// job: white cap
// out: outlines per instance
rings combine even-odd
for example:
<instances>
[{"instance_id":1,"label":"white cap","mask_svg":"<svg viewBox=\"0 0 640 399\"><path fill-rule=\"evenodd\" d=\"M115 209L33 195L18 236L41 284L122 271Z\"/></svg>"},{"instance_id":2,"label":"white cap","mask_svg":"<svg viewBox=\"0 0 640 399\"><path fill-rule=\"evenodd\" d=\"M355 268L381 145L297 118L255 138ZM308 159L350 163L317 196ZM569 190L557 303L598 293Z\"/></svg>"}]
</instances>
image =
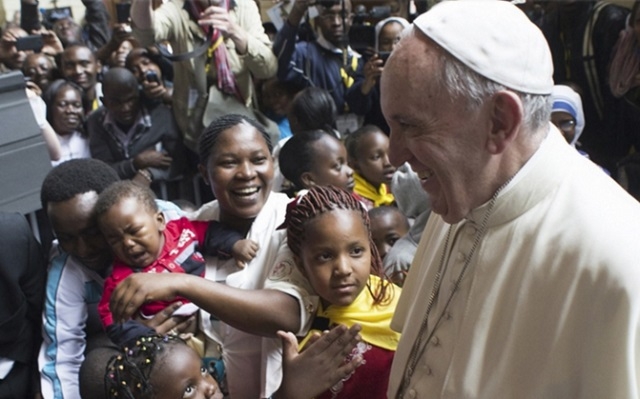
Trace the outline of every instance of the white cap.
<instances>
[{"instance_id":1,"label":"white cap","mask_svg":"<svg viewBox=\"0 0 640 399\"><path fill-rule=\"evenodd\" d=\"M439 2L427 12L419 16L414 22L415 27L464 64L482 76L519 92L534 94L551 94L553 87L553 62L547 42L541 31L534 25L522 11L509 2L501 0L452 0Z\"/></svg>"}]
</instances>

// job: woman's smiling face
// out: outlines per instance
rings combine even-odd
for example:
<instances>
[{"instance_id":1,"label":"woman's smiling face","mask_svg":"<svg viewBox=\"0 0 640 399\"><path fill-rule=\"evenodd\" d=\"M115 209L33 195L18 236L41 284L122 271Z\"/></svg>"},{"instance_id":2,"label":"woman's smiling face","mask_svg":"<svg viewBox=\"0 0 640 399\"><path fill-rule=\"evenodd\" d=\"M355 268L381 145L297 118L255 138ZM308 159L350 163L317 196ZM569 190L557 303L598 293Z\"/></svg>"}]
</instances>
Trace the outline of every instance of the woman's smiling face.
<instances>
[{"instance_id":1,"label":"woman's smiling face","mask_svg":"<svg viewBox=\"0 0 640 399\"><path fill-rule=\"evenodd\" d=\"M246 123L241 123L227 129L220 134L212 148L205 165L200 167L206 182L210 185L215 196L219 203L221 220L255 219L267 200L271 190L274 173L274 167L272 157L264 137L256 128Z\"/></svg>"}]
</instances>

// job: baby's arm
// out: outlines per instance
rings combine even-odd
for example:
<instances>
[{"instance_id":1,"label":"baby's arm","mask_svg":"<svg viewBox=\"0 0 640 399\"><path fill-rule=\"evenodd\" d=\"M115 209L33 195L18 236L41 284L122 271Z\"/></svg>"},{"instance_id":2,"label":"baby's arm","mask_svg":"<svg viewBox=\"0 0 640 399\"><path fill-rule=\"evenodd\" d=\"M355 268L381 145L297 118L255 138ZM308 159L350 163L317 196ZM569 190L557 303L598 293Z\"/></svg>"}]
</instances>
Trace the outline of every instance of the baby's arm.
<instances>
[{"instance_id":1,"label":"baby's arm","mask_svg":"<svg viewBox=\"0 0 640 399\"><path fill-rule=\"evenodd\" d=\"M250 262L256 256L259 246L255 241L248 239L241 239L236 242L232 247L232 254L235 260L238 267L244 268L246 263Z\"/></svg>"}]
</instances>

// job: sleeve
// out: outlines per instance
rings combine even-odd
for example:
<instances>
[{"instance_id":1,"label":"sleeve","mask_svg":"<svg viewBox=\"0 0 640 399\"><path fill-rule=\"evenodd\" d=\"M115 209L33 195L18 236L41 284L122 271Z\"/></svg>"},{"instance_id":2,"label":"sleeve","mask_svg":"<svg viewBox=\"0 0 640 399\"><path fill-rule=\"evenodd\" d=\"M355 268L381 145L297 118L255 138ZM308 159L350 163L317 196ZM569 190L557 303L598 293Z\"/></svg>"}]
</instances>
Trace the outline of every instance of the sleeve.
<instances>
[{"instance_id":1,"label":"sleeve","mask_svg":"<svg viewBox=\"0 0 640 399\"><path fill-rule=\"evenodd\" d=\"M204 255L215 256L223 260L228 259L232 257L232 247L236 242L245 238L242 234L225 226L221 223L217 221L210 221L207 229L205 238L202 247L202 251Z\"/></svg>"},{"instance_id":2,"label":"sleeve","mask_svg":"<svg viewBox=\"0 0 640 399\"><path fill-rule=\"evenodd\" d=\"M101 48L108 43L111 37L110 17L103 0L81 0L86 9L85 14L86 25L88 30L88 42L97 49Z\"/></svg>"},{"instance_id":3,"label":"sleeve","mask_svg":"<svg viewBox=\"0 0 640 399\"><path fill-rule=\"evenodd\" d=\"M301 318L300 330L296 332L296 336L305 336L310 327L318 306L319 299L315 292L308 281L301 272L299 267L295 262L293 254L288 247L286 237L284 237L281 243L276 256L276 260L265 283L265 289L274 289L286 293L298 300L300 308L300 320Z\"/></svg>"},{"instance_id":4,"label":"sleeve","mask_svg":"<svg viewBox=\"0 0 640 399\"><path fill-rule=\"evenodd\" d=\"M67 264L67 255L60 254L51 260L48 274L43 315L43 341L38 359L41 381L41 390L44 398L74 399L79 397L78 375L81 364L84 358L84 352L86 345L85 327L88 313L84 297L84 279L82 273L77 266Z\"/></svg>"},{"instance_id":5,"label":"sleeve","mask_svg":"<svg viewBox=\"0 0 640 399\"><path fill-rule=\"evenodd\" d=\"M111 166L117 173L121 179L131 179L137 172L132 159L125 159L119 160L112 152L110 147L108 134L102 125L104 112L102 108L93 113L89 118L87 125L89 133L89 145L92 158L100 160Z\"/></svg>"},{"instance_id":6,"label":"sleeve","mask_svg":"<svg viewBox=\"0 0 640 399\"><path fill-rule=\"evenodd\" d=\"M371 109L373 105L372 99L377 93L377 85L365 96L361 91L361 87L365 79L363 71L365 63L361 60L358 65L357 71L356 71L353 85L346 90L345 99L351 111L358 115L366 115Z\"/></svg>"},{"instance_id":7,"label":"sleeve","mask_svg":"<svg viewBox=\"0 0 640 399\"><path fill-rule=\"evenodd\" d=\"M33 30L37 30L41 28L41 24L39 19L38 8L38 4L32 4L21 1L20 18L20 27L28 33L30 34Z\"/></svg>"},{"instance_id":8,"label":"sleeve","mask_svg":"<svg viewBox=\"0 0 640 399\"><path fill-rule=\"evenodd\" d=\"M267 79L275 76L278 69L278 62L272 50L270 41L264 30L256 2L252 0L239 0L239 23L240 27L246 31L247 35L247 54L244 54L241 58L255 79Z\"/></svg>"},{"instance_id":9,"label":"sleeve","mask_svg":"<svg viewBox=\"0 0 640 399\"><path fill-rule=\"evenodd\" d=\"M280 81L287 81L302 86L308 86L307 77L304 74L304 58L301 54L302 47L306 43L296 44L296 39L298 28L293 26L287 21L277 35L273 46L273 50L277 57L278 63L278 67L277 76Z\"/></svg>"},{"instance_id":10,"label":"sleeve","mask_svg":"<svg viewBox=\"0 0 640 399\"><path fill-rule=\"evenodd\" d=\"M109 304L111 296L116 287L118 283L111 275L105 280L104 287L102 296L98 305L98 311L102 324L105 329L113 324L113 316L110 310Z\"/></svg>"}]
</instances>

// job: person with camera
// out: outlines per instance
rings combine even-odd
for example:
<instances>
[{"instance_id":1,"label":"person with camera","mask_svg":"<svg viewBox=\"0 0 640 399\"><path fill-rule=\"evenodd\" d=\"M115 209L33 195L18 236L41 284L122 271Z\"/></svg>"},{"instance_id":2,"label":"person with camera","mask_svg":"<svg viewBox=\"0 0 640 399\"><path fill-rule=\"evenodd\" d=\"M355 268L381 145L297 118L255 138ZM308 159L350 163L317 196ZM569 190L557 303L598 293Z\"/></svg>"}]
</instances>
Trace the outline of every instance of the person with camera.
<instances>
[{"instance_id":1,"label":"person with camera","mask_svg":"<svg viewBox=\"0 0 640 399\"><path fill-rule=\"evenodd\" d=\"M338 121L338 131L354 131L358 127L355 115L351 114L345 99L346 92L353 85L355 72L362 67L362 57L348 46L348 33L351 27L353 17L351 0L320 0L313 5L318 10L318 16L313 19L316 30L316 39L312 41L300 41L296 43L300 23L312 3L308 0L298 0L294 4L286 22L277 35L273 48L278 57L278 77L281 81L290 82L303 88L311 86L319 87L329 91L341 116Z\"/></svg>"},{"instance_id":2,"label":"person with camera","mask_svg":"<svg viewBox=\"0 0 640 399\"><path fill-rule=\"evenodd\" d=\"M358 115L364 116L364 125L376 125L388 135L391 131L382 113L380 103L380 86L379 82L386 60L390 54L402 31L410 25L408 21L399 17L389 17L378 22L375 27L375 45L373 55L363 64L362 68L357 71L354 84L350 87L346 94L346 101L350 109Z\"/></svg>"},{"instance_id":3,"label":"person with camera","mask_svg":"<svg viewBox=\"0 0 640 399\"><path fill-rule=\"evenodd\" d=\"M162 57L156 46L150 46L146 48L142 47L133 49L126 58L125 63L125 67L131 71L137 79L141 87L143 99L152 103L162 103L168 106L172 106L173 84L173 71L171 63Z\"/></svg>"}]
</instances>

